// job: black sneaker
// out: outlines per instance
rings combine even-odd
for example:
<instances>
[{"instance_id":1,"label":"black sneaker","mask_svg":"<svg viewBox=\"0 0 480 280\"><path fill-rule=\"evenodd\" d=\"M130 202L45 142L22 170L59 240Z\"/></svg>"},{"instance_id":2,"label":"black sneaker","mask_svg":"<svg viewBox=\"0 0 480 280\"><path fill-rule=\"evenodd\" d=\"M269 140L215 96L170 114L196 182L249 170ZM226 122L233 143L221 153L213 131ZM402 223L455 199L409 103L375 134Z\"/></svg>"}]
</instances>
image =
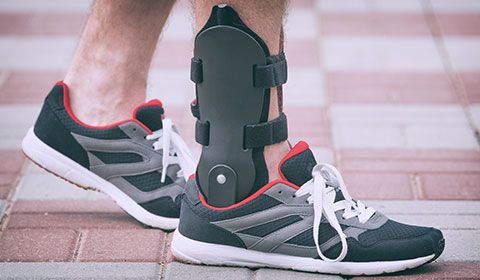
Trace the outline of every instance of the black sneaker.
<instances>
[{"instance_id":1,"label":"black sneaker","mask_svg":"<svg viewBox=\"0 0 480 280\"><path fill-rule=\"evenodd\" d=\"M58 82L46 98L39 117L22 142L22 148L27 157L44 169L82 188L96 190L106 193L125 211L143 224L168 230L175 229L178 223L181 195L184 189L187 176L194 172L194 163L186 145L169 119L163 119L164 111L160 100L153 100L139 105L135 110L132 118L106 126L97 127L84 124L75 117L69 105L68 87L62 82Z\"/></svg>"},{"instance_id":2,"label":"black sneaker","mask_svg":"<svg viewBox=\"0 0 480 280\"><path fill-rule=\"evenodd\" d=\"M305 142L299 142L278 166L282 179L271 182L243 201L225 208L218 208L208 205L200 192L194 179L188 180L186 192L183 198L179 228L175 231L172 244L172 252L177 259L189 262L216 265L226 265L256 267L271 267L313 272L352 275L389 273L416 267L435 260L444 250L444 240L441 231L431 228L408 225L393 221L374 209L352 199L348 193L341 176L333 166L326 164L317 164L311 151Z\"/></svg>"}]
</instances>

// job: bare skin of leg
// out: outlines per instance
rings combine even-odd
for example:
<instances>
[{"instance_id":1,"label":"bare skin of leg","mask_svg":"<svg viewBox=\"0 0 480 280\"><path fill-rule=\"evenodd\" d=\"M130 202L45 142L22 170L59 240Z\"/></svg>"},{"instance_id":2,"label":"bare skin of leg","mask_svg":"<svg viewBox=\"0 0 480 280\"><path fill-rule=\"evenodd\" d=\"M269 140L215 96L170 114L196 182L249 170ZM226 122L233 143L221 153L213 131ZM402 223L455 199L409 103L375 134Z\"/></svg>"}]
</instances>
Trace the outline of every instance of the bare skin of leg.
<instances>
[{"instance_id":1,"label":"bare skin of leg","mask_svg":"<svg viewBox=\"0 0 480 280\"><path fill-rule=\"evenodd\" d=\"M280 52L282 43L281 38L283 18L287 2L284 0L264 0L260 1L256 0L195 0L195 9L196 33L202 28L207 21L213 6L220 4L226 4L235 9L247 26L255 32L264 40L268 47L272 56ZM280 178L277 168L279 162L290 150L290 145L286 141L274 145L266 146L264 150L265 159L269 173L270 180L272 180ZM277 88L271 88L269 115L269 121L278 117L280 112Z\"/></svg>"},{"instance_id":2,"label":"bare skin of leg","mask_svg":"<svg viewBox=\"0 0 480 280\"><path fill-rule=\"evenodd\" d=\"M86 24L71 65L64 80L69 87L72 110L81 121L93 125L105 125L129 118L134 107L145 100L148 72L158 39L164 24L170 12L175 0L144 0L140 1L128 0L97 0L93 5L91 14Z\"/></svg>"}]
</instances>

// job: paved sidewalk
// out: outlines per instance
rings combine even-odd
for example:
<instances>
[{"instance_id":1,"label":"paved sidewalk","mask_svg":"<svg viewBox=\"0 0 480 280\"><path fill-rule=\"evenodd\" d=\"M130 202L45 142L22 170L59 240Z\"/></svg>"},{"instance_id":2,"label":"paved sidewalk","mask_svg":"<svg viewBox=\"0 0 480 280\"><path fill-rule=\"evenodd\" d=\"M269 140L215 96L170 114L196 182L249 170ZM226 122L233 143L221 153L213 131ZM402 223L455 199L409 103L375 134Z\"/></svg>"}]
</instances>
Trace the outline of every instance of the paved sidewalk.
<instances>
[{"instance_id":1,"label":"paved sidewalk","mask_svg":"<svg viewBox=\"0 0 480 280\"><path fill-rule=\"evenodd\" d=\"M352 195L367 202L398 221L438 227L446 234L446 251L436 262L422 268L392 276L400 279L435 278L480 278L480 52L480 0L292 0L286 24L286 48L289 65L289 81L285 89L285 100L292 142L303 139L312 145L319 160L336 164L341 170ZM124 213L103 194L79 189L48 174L26 161L20 150L20 141L38 114L42 100L54 82L62 78L71 59L91 1L51 0L1 0L0 5L0 177L0 279L21 278L190 279L341 279L341 277L271 269L255 269L199 266L177 263L169 252L171 233L144 227ZM188 3L178 3L158 46L149 79L148 96L159 98L166 104L166 114L175 121L188 143L198 155L199 147L193 140L194 121L189 112L188 104L193 97L194 85L188 80L191 52L192 21Z\"/></svg>"}]
</instances>

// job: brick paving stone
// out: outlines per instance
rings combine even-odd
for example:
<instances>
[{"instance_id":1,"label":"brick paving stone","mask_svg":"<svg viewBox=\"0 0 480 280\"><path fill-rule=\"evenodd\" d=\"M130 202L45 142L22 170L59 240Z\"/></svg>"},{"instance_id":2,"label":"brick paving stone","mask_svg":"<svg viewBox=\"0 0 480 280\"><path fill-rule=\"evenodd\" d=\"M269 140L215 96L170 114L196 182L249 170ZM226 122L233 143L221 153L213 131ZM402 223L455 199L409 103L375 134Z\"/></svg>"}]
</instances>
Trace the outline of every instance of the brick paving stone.
<instances>
[{"instance_id":1,"label":"brick paving stone","mask_svg":"<svg viewBox=\"0 0 480 280\"><path fill-rule=\"evenodd\" d=\"M60 71L13 71L7 73L6 81L2 87L0 87L0 103L5 104L41 104L48 93L56 81L63 79L64 73Z\"/></svg>"},{"instance_id":2,"label":"brick paving stone","mask_svg":"<svg viewBox=\"0 0 480 280\"><path fill-rule=\"evenodd\" d=\"M8 12L0 12L0 36L19 35L27 35L31 36L36 35L80 35L82 28L86 19L86 14L82 13L69 13L65 12L59 13L55 11L47 14Z\"/></svg>"},{"instance_id":3,"label":"brick paving stone","mask_svg":"<svg viewBox=\"0 0 480 280\"><path fill-rule=\"evenodd\" d=\"M0 170L1 174L8 174L21 172L20 171L24 163L25 159L21 151L17 150L0 150L0 155L2 159L2 162L7 163L9 164L4 164L0 165ZM0 180L2 184L5 183L9 183L11 182L9 176L7 180L7 181Z\"/></svg>"},{"instance_id":4,"label":"brick paving stone","mask_svg":"<svg viewBox=\"0 0 480 280\"><path fill-rule=\"evenodd\" d=\"M422 13L422 7L419 1L415 0L392 1L366 0L347 1L329 0L316 1L322 11L337 12L381 12L388 13L393 11L396 12L401 12Z\"/></svg>"},{"instance_id":5,"label":"brick paving stone","mask_svg":"<svg viewBox=\"0 0 480 280\"><path fill-rule=\"evenodd\" d=\"M370 280L374 279L376 280L399 279L413 280L420 279L478 279L478 271L480 268L480 262L434 262L433 264L429 264L422 267L404 272L382 276L366 277L353 277L352 280Z\"/></svg>"},{"instance_id":6,"label":"brick paving stone","mask_svg":"<svg viewBox=\"0 0 480 280\"><path fill-rule=\"evenodd\" d=\"M468 14L465 13L461 14L444 14L440 13L442 14L437 14L437 19L440 25L442 35L447 36L480 36L480 29L477 27L480 26L480 13L476 13Z\"/></svg>"},{"instance_id":7,"label":"brick paving stone","mask_svg":"<svg viewBox=\"0 0 480 280\"><path fill-rule=\"evenodd\" d=\"M353 37L349 36L337 37L331 36L323 39L321 55L321 59L324 63L325 68L328 72L335 71L365 71L369 72L376 71L410 71L414 72L439 71L443 70L442 60L433 39L424 37L419 38L411 37L393 37L387 38L366 36L362 37Z\"/></svg>"},{"instance_id":8,"label":"brick paving stone","mask_svg":"<svg viewBox=\"0 0 480 280\"><path fill-rule=\"evenodd\" d=\"M443 199L463 199L480 200L480 173L470 174L466 172L463 174L459 174L455 176L448 174L427 173L420 175L421 183L425 198L438 200Z\"/></svg>"},{"instance_id":9,"label":"brick paving stone","mask_svg":"<svg viewBox=\"0 0 480 280\"><path fill-rule=\"evenodd\" d=\"M408 197L394 196L403 191L408 194L407 188L415 189L419 199L459 199L464 200L479 199L478 185L480 173L480 155L478 150L459 150L455 151L431 150L379 150L343 149L337 151L337 164L344 174L350 189L358 196L362 198L390 198L399 199ZM381 193L379 197L378 190L388 189L388 185L392 187L392 192ZM406 179L414 177L415 185Z\"/></svg>"},{"instance_id":10,"label":"brick paving stone","mask_svg":"<svg viewBox=\"0 0 480 280\"><path fill-rule=\"evenodd\" d=\"M46 201L38 200L17 200L12 209L12 213L93 213L91 214L100 213L122 213L123 210L112 200L97 200L93 201L85 200L71 200L65 199L63 200L50 200Z\"/></svg>"},{"instance_id":11,"label":"brick paving stone","mask_svg":"<svg viewBox=\"0 0 480 280\"><path fill-rule=\"evenodd\" d=\"M158 45L154 56L152 62L152 69L165 69L169 70L176 69L183 69L184 73L189 73L190 61L192 56L193 46L190 41L182 40L172 40L168 41L161 41Z\"/></svg>"},{"instance_id":12,"label":"brick paving stone","mask_svg":"<svg viewBox=\"0 0 480 280\"><path fill-rule=\"evenodd\" d=\"M319 60L320 58L317 44L315 40L291 40L285 39L285 52L287 55L288 64L291 69L303 67L314 67L319 66Z\"/></svg>"},{"instance_id":13,"label":"brick paving stone","mask_svg":"<svg viewBox=\"0 0 480 280\"><path fill-rule=\"evenodd\" d=\"M25 159L21 152L17 150L0 150L0 155L4 161L9 163L7 164L0 165L0 199L6 199L10 193L11 190L17 180L18 177L25 160Z\"/></svg>"},{"instance_id":14,"label":"brick paving stone","mask_svg":"<svg viewBox=\"0 0 480 280\"><path fill-rule=\"evenodd\" d=\"M331 147L331 133L327 115L324 109L322 108L310 106L289 106L284 107L285 114L288 116L289 138L293 145L300 140L305 140L312 146L327 147Z\"/></svg>"},{"instance_id":15,"label":"brick paving stone","mask_svg":"<svg viewBox=\"0 0 480 280\"><path fill-rule=\"evenodd\" d=\"M83 239L81 247L79 251L78 260L86 262L97 261L132 262L157 262L161 261L163 250L163 246L165 235L161 230L155 229L139 229L129 230L123 229L115 230L91 229L83 233Z\"/></svg>"},{"instance_id":16,"label":"brick paving stone","mask_svg":"<svg viewBox=\"0 0 480 280\"><path fill-rule=\"evenodd\" d=\"M293 271L274 269L261 268L255 271L255 280L274 280L285 279L308 280L320 279L331 280L335 280L344 279L343 277L339 276L323 274L309 273Z\"/></svg>"},{"instance_id":17,"label":"brick paving stone","mask_svg":"<svg viewBox=\"0 0 480 280\"><path fill-rule=\"evenodd\" d=\"M168 264L164 276L166 280L182 279L206 279L204 280L223 279L237 280L244 279L251 279L253 275L252 271L246 268L233 268L229 267L207 266L203 266L180 263L176 262L171 262L173 263Z\"/></svg>"},{"instance_id":18,"label":"brick paving stone","mask_svg":"<svg viewBox=\"0 0 480 280\"><path fill-rule=\"evenodd\" d=\"M102 193L95 191L82 189L42 169L30 161L28 166L18 185L18 190L16 195L16 199L35 200L52 200L61 199L84 200L97 200L108 199L108 196Z\"/></svg>"},{"instance_id":19,"label":"brick paving stone","mask_svg":"<svg viewBox=\"0 0 480 280\"><path fill-rule=\"evenodd\" d=\"M295 1L289 2L289 7L293 8L291 9L298 8L310 8L314 9L315 0L299 0Z\"/></svg>"},{"instance_id":20,"label":"brick paving stone","mask_svg":"<svg viewBox=\"0 0 480 280\"><path fill-rule=\"evenodd\" d=\"M475 149L479 147L462 108L454 105L430 106L411 105L407 106L350 105L332 105L331 112L333 138L337 147L344 148L379 148L386 147L434 149L439 148L462 149Z\"/></svg>"},{"instance_id":21,"label":"brick paving stone","mask_svg":"<svg viewBox=\"0 0 480 280\"><path fill-rule=\"evenodd\" d=\"M13 207L9 227L18 228L26 228L30 227L45 228L51 227L76 229L87 228L102 228L106 229L111 228L122 229L142 228L144 227L126 214L111 200L98 200L94 201L84 200L50 200L46 201L36 200L17 200Z\"/></svg>"},{"instance_id":22,"label":"brick paving stone","mask_svg":"<svg viewBox=\"0 0 480 280\"><path fill-rule=\"evenodd\" d=\"M55 263L0 263L0 271L2 271L1 279L87 279L159 279L161 269L161 265L153 263L73 263L57 262Z\"/></svg>"},{"instance_id":23,"label":"brick paving stone","mask_svg":"<svg viewBox=\"0 0 480 280\"><path fill-rule=\"evenodd\" d=\"M423 14L407 13L377 13L379 12L364 13L352 12L348 13L341 12L337 13L322 13L320 16L320 28L322 36L423 36L427 37L431 35L429 27Z\"/></svg>"},{"instance_id":24,"label":"brick paving stone","mask_svg":"<svg viewBox=\"0 0 480 280\"><path fill-rule=\"evenodd\" d=\"M79 229L140 229L144 228L141 224L132 218L122 210L111 200L97 200L93 201L85 200L66 200L20 200L16 201L10 214L10 219L7 227L12 228L54 228Z\"/></svg>"},{"instance_id":25,"label":"brick paving stone","mask_svg":"<svg viewBox=\"0 0 480 280\"><path fill-rule=\"evenodd\" d=\"M466 93L469 103L480 103L480 71L472 72L463 72L459 73L459 76L465 89Z\"/></svg>"},{"instance_id":26,"label":"brick paving stone","mask_svg":"<svg viewBox=\"0 0 480 280\"><path fill-rule=\"evenodd\" d=\"M173 237L173 233L166 233L165 242L165 251L166 249L165 263L170 263L175 261L175 258L172 253L171 248L171 244Z\"/></svg>"},{"instance_id":27,"label":"brick paving stone","mask_svg":"<svg viewBox=\"0 0 480 280\"><path fill-rule=\"evenodd\" d=\"M7 37L0 37L0 57L3 57L0 61L0 68L16 70L63 70L67 69L77 43L77 38L73 37L57 36L51 36L46 39L43 37L25 37L9 36Z\"/></svg>"},{"instance_id":28,"label":"brick paving stone","mask_svg":"<svg viewBox=\"0 0 480 280\"><path fill-rule=\"evenodd\" d=\"M145 227L125 213L60 213L55 213L45 212L43 213L14 213L10 214L10 218L6 228L19 229L27 229L31 228L40 229L48 229L52 228L65 229L141 229Z\"/></svg>"},{"instance_id":29,"label":"brick paving stone","mask_svg":"<svg viewBox=\"0 0 480 280\"><path fill-rule=\"evenodd\" d=\"M410 174L404 173L378 173L370 172L372 173L354 172L344 172L342 175L348 188L350 194L357 199L413 199L414 197L412 190Z\"/></svg>"},{"instance_id":30,"label":"brick paving stone","mask_svg":"<svg viewBox=\"0 0 480 280\"><path fill-rule=\"evenodd\" d=\"M78 233L74 230L62 229L48 229L26 228L24 229L8 229L1 235L0 242L0 261L68 261L72 260Z\"/></svg>"},{"instance_id":31,"label":"brick paving stone","mask_svg":"<svg viewBox=\"0 0 480 280\"><path fill-rule=\"evenodd\" d=\"M480 201L437 201L433 200L415 201L393 201L371 200L368 203L384 213L391 215L421 215L437 215L441 216L450 215L467 215L471 216L480 215ZM466 219L471 219L467 217L463 217ZM476 221L474 222L479 223L480 221Z\"/></svg>"},{"instance_id":32,"label":"brick paving stone","mask_svg":"<svg viewBox=\"0 0 480 280\"><path fill-rule=\"evenodd\" d=\"M52 13L52 11L61 12L87 12L93 0L77 1L59 0L55 1L49 0L25 0L21 1L13 0L3 0L0 4L0 11L17 12L24 12L47 13Z\"/></svg>"},{"instance_id":33,"label":"brick paving stone","mask_svg":"<svg viewBox=\"0 0 480 280\"><path fill-rule=\"evenodd\" d=\"M480 221L480 215L477 214L473 215L453 215L449 214L441 215L435 214L431 215L421 214L410 214L406 215L398 214L389 214L388 217L396 221L408 224L430 227L434 227L438 228L442 230L466 230L479 229Z\"/></svg>"},{"instance_id":34,"label":"brick paving stone","mask_svg":"<svg viewBox=\"0 0 480 280\"><path fill-rule=\"evenodd\" d=\"M378 200L376 201L366 201L367 205L371 206L395 220L406 223L452 230L458 229L467 230L480 230L480 202L476 201L395 201Z\"/></svg>"},{"instance_id":35,"label":"brick paving stone","mask_svg":"<svg viewBox=\"0 0 480 280\"><path fill-rule=\"evenodd\" d=\"M426 104L432 104L453 103L458 102L454 89L448 78L447 74L441 72L423 73L411 73L407 72L401 73L369 72L331 72L326 75L327 92L330 103L354 103L358 104L365 103L407 104L419 103Z\"/></svg>"},{"instance_id":36,"label":"brick paving stone","mask_svg":"<svg viewBox=\"0 0 480 280\"><path fill-rule=\"evenodd\" d=\"M444 41L451 63L455 70L460 71L476 71L480 70L480 60L471 58L476 57L480 57L480 38L476 37L455 37L445 37Z\"/></svg>"}]
</instances>

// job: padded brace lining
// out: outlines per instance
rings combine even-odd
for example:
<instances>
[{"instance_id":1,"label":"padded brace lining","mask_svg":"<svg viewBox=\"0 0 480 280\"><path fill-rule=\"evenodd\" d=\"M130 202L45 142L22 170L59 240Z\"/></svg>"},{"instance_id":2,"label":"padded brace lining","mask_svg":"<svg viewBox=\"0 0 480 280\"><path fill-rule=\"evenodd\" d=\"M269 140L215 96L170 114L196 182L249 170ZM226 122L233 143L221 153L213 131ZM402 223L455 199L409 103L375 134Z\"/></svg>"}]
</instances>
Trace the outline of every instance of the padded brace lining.
<instances>
[{"instance_id":1,"label":"padded brace lining","mask_svg":"<svg viewBox=\"0 0 480 280\"><path fill-rule=\"evenodd\" d=\"M254 80L254 86L257 88L270 88L279 86L287 82L287 64L286 59L284 53L280 53L280 54L272 56L266 57L267 63L266 65L255 65L253 70ZM195 57L191 59L191 69L190 76L192 81L198 84L203 82L203 74L202 63L201 59L195 58Z\"/></svg>"}]
</instances>

